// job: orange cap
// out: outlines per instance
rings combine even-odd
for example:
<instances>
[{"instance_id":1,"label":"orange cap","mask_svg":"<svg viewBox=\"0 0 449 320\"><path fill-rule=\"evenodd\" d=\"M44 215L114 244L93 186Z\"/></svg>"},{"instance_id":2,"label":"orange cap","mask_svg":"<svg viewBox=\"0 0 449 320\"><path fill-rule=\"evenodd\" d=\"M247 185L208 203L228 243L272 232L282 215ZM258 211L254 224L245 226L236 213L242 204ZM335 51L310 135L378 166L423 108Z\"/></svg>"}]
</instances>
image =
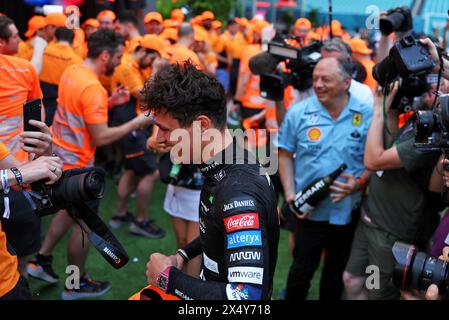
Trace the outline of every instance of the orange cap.
<instances>
[{"instance_id":1,"label":"orange cap","mask_svg":"<svg viewBox=\"0 0 449 320\"><path fill-rule=\"evenodd\" d=\"M166 52L165 48L165 44L164 40L160 37L156 35L152 34L147 34L140 40L139 45L145 48L154 50L160 53L161 56L165 58L169 58L169 56Z\"/></svg>"},{"instance_id":2,"label":"orange cap","mask_svg":"<svg viewBox=\"0 0 449 320\"><path fill-rule=\"evenodd\" d=\"M236 17L235 20L236 21L238 25L245 27L246 27L250 24L249 23L248 19L244 17L242 18Z\"/></svg>"},{"instance_id":3,"label":"orange cap","mask_svg":"<svg viewBox=\"0 0 449 320\"><path fill-rule=\"evenodd\" d=\"M160 36L165 39L170 39L176 41L178 41L178 34L176 29L172 28L166 28L168 29L164 29Z\"/></svg>"},{"instance_id":4,"label":"orange cap","mask_svg":"<svg viewBox=\"0 0 449 320\"><path fill-rule=\"evenodd\" d=\"M97 20L100 20L104 18L108 18L112 20L113 21L115 21L116 17L115 13L113 11L109 10L104 10L100 12L99 12L97 16Z\"/></svg>"},{"instance_id":5,"label":"orange cap","mask_svg":"<svg viewBox=\"0 0 449 320\"><path fill-rule=\"evenodd\" d=\"M163 23L163 19L161 14L159 12L153 11L148 13L147 13L144 18L144 23L148 23L153 20L158 22L162 24Z\"/></svg>"},{"instance_id":6,"label":"orange cap","mask_svg":"<svg viewBox=\"0 0 449 320\"><path fill-rule=\"evenodd\" d=\"M45 24L48 25L53 25L59 27L66 27L66 20L67 20L65 15L61 13L49 13L45 18Z\"/></svg>"},{"instance_id":7,"label":"orange cap","mask_svg":"<svg viewBox=\"0 0 449 320\"><path fill-rule=\"evenodd\" d=\"M214 20L215 18L215 16L213 12L209 11L204 11L201 15L202 20Z\"/></svg>"},{"instance_id":8,"label":"orange cap","mask_svg":"<svg viewBox=\"0 0 449 320\"><path fill-rule=\"evenodd\" d=\"M199 15L197 16L196 16L190 19L190 23L192 27L196 25L200 24L201 20L202 22L202 17L203 16Z\"/></svg>"},{"instance_id":9,"label":"orange cap","mask_svg":"<svg viewBox=\"0 0 449 320\"><path fill-rule=\"evenodd\" d=\"M85 28L89 26L91 27L98 28L100 27L100 25L98 21L98 20L91 18L89 19L88 19L82 24L82 28Z\"/></svg>"},{"instance_id":10,"label":"orange cap","mask_svg":"<svg viewBox=\"0 0 449 320\"><path fill-rule=\"evenodd\" d=\"M296 20L294 27L297 28L301 28L301 27L305 28L309 30L312 28L312 25L309 19L305 18L300 18Z\"/></svg>"},{"instance_id":11,"label":"orange cap","mask_svg":"<svg viewBox=\"0 0 449 320\"><path fill-rule=\"evenodd\" d=\"M353 53L367 54L366 55L373 53L371 52L374 52L370 49L368 47L365 41L361 39L358 38L354 38L349 41L350 46L351 46Z\"/></svg>"},{"instance_id":12,"label":"orange cap","mask_svg":"<svg viewBox=\"0 0 449 320\"><path fill-rule=\"evenodd\" d=\"M174 9L173 9L171 13L171 18L172 20L176 20L182 22L184 21L184 14L182 10L178 8Z\"/></svg>"},{"instance_id":13,"label":"orange cap","mask_svg":"<svg viewBox=\"0 0 449 320\"><path fill-rule=\"evenodd\" d=\"M261 31L266 28L269 24L267 21L263 20L252 20L249 26L252 31L258 33L259 35L263 32Z\"/></svg>"},{"instance_id":14,"label":"orange cap","mask_svg":"<svg viewBox=\"0 0 449 320\"><path fill-rule=\"evenodd\" d=\"M163 25L165 29L168 28L174 28L174 29L178 28L181 22L179 20L167 19L163 21Z\"/></svg>"},{"instance_id":15,"label":"orange cap","mask_svg":"<svg viewBox=\"0 0 449 320\"><path fill-rule=\"evenodd\" d=\"M203 41L207 41L208 37L208 35L206 31L200 27L195 27L194 30L194 40L202 42Z\"/></svg>"},{"instance_id":16,"label":"orange cap","mask_svg":"<svg viewBox=\"0 0 449 320\"><path fill-rule=\"evenodd\" d=\"M218 29L222 27L223 26L222 22L218 20L214 20L212 23L212 28L214 29Z\"/></svg>"},{"instance_id":17,"label":"orange cap","mask_svg":"<svg viewBox=\"0 0 449 320\"><path fill-rule=\"evenodd\" d=\"M46 25L46 21L45 17L41 16L33 16L28 22L28 29L25 35L28 38L32 37L38 30L45 27Z\"/></svg>"}]
</instances>

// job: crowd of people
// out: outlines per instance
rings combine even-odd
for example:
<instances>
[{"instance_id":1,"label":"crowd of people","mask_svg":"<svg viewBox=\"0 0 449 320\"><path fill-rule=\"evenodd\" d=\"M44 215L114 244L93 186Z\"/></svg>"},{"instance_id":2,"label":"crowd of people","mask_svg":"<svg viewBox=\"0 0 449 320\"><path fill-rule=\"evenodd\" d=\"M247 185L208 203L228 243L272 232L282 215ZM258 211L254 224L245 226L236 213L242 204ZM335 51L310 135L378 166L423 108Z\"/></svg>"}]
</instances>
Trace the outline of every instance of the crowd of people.
<instances>
[{"instance_id":1,"label":"crowd of people","mask_svg":"<svg viewBox=\"0 0 449 320\"><path fill-rule=\"evenodd\" d=\"M301 92L288 85L282 100L273 101L261 98L260 77L251 72L250 59L264 51L277 30L261 16L218 21L211 10L187 19L181 9L174 9L166 20L159 12L149 12L140 20L134 12L103 10L74 29L68 27L66 14L58 13L31 17L25 39L21 39L12 17L0 15L0 168L15 168L1 173L1 185L6 199L8 187L46 179L53 184L65 170L102 165L111 176L117 178L117 206L109 225L113 229L127 225L131 234L159 241L167 234L153 218L149 208L156 181L161 180L167 185L163 208L171 217L178 250L174 256L153 253L147 266L148 284L183 299L271 299L280 227L289 231L288 244L293 260L282 296L288 300L306 300L314 273L323 258L323 269L320 282L320 300L359 299L400 299L400 290L390 282L395 263L391 248L396 241L412 243L438 257L443 249L449 215L439 218L446 206L440 194L447 179L442 178L441 152L418 153L415 149L412 115L415 110L433 110L435 95L449 93L449 59L439 81L440 59L435 47L446 48L449 22L442 39L427 39L426 35L416 35L436 62L436 66L425 78L425 93L408 102L411 112L394 105L399 85L393 85L387 97L373 77L374 65L386 58L393 43L405 35L399 32L374 37L365 30L350 33L336 19L328 26L315 26L304 16L295 21L286 44L299 49L315 42L321 42L320 59L313 68L312 87ZM111 282L92 279L85 268L89 246L80 246L84 230L70 218L83 209L75 204L55 214L41 243L40 219L35 215L24 194L16 188L11 190L9 203L16 203L10 211L18 214L4 214L0 226L0 298L30 298L26 280L28 276L52 283L59 282L59 277L52 267L53 251L64 235L70 231L67 254L68 265L78 265L81 275L79 288L65 288L61 295L64 300L99 297L111 289ZM233 139L225 133L227 126L266 129L279 132L279 170L269 178L257 175L255 167L211 164L173 164L169 152L175 145L169 134L178 128L189 128L197 120L202 130L219 129L225 146L234 145ZM331 187L330 195L313 210L299 212L293 208L297 194L313 181L330 174L342 164L348 167ZM31 121L40 130L23 132L23 102L42 98L42 121ZM381 284L375 288L366 288L367 268L371 265L379 266ZM129 212L128 203L134 194L136 201L136 214ZM98 214L99 199L85 203Z\"/></svg>"}]
</instances>

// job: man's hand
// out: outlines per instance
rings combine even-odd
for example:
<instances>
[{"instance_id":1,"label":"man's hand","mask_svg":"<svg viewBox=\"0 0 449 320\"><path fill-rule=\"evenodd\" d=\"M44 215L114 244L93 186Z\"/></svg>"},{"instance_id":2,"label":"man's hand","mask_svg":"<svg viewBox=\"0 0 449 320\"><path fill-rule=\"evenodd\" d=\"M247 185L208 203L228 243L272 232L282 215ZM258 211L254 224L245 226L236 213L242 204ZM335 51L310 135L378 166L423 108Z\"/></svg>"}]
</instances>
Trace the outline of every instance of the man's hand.
<instances>
[{"instance_id":1,"label":"man's hand","mask_svg":"<svg viewBox=\"0 0 449 320\"><path fill-rule=\"evenodd\" d=\"M285 200L289 206L290 210L294 213L297 218L303 220L301 219L306 219L312 215L312 212L309 212L301 213L296 210L295 211L294 202L296 198L296 194L292 193L289 193L291 194L285 196Z\"/></svg>"},{"instance_id":2,"label":"man's hand","mask_svg":"<svg viewBox=\"0 0 449 320\"><path fill-rule=\"evenodd\" d=\"M154 123L154 119L144 114L141 114L131 120L133 123L134 128L135 130L140 129L144 129L148 127Z\"/></svg>"},{"instance_id":3,"label":"man's hand","mask_svg":"<svg viewBox=\"0 0 449 320\"><path fill-rule=\"evenodd\" d=\"M436 46L430 38L425 38L427 39L420 39L421 44L427 47L432 58L435 61L436 65L433 69L432 71L435 73L438 73L440 69L440 61Z\"/></svg>"},{"instance_id":4,"label":"man's hand","mask_svg":"<svg viewBox=\"0 0 449 320\"><path fill-rule=\"evenodd\" d=\"M22 165L17 168L21 172L23 181L26 184L36 182L42 180L50 180L45 184L52 184L56 182L61 176L63 171L63 163L59 157L52 157L42 156L35 160Z\"/></svg>"},{"instance_id":5,"label":"man's hand","mask_svg":"<svg viewBox=\"0 0 449 320\"><path fill-rule=\"evenodd\" d=\"M168 64L168 60L162 57L157 56L154 60L151 67L152 67L152 75L156 74L162 67Z\"/></svg>"},{"instance_id":6,"label":"man's hand","mask_svg":"<svg viewBox=\"0 0 449 320\"><path fill-rule=\"evenodd\" d=\"M118 86L115 90L111 95L109 99L109 105L112 107L123 104L129 101L130 99L130 93L128 89L123 86Z\"/></svg>"},{"instance_id":7,"label":"man's hand","mask_svg":"<svg viewBox=\"0 0 449 320\"><path fill-rule=\"evenodd\" d=\"M374 111L378 113L383 115L384 97L384 95L381 87L378 87L376 91L375 89L374 100ZM393 101L398 91L399 88L399 84L396 80L392 85L391 83L390 91L389 95L386 98L385 104L386 112L390 111Z\"/></svg>"},{"instance_id":8,"label":"man's hand","mask_svg":"<svg viewBox=\"0 0 449 320\"><path fill-rule=\"evenodd\" d=\"M152 285L157 286L157 280L162 271L164 271L167 267L172 266L176 267L177 263L176 258L173 256L168 257L160 253L153 253L150 257L150 259L146 266L147 268L146 274L148 283Z\"/></svg>"},{"instance_id":9,"label":"man's hand","mask_svg":"<svg viewBox=\"0 0 449 320\"><path fill-rule=\"evenodd\" d=\"M169 256L171 257L168 257L172 259L172 257L176 260L176 265L177 269L182 270L184 266L185 262L184 258L180 255L182 254L177 253L173 256Z\"/></svg>"},{"instance_id":10,"label":"man's hand","mask_svg":"<svg viewBox=\"0 0 449 320\"><path fill-rule=\"evenodd\" d=\"M52 153L52 136L50 130L47 125L43 122L34 120L30 120L28 123L39 128L41 132L25 131L20 134L20 141L23 145L22 149L27 152L36 156L32 159L44 156L50 156ZM26 143L32 146L25 146Z\"/></svg>"},{"instance_id":11,"label":"man's hand","mask_svg":"<svg viewBox=\"0 0 449 320\"><path fill-rule=\"evenodd\" d=\"M330 189L335 192L330 194L333 203L336 203L340 201L345 197L359 190L360 190L360 185L352 174L344 173L340 175L342 176L340 177L348 179L346 183L339 181L335 180L332 186L330 186Z\"/></svg>"}]
</instances>

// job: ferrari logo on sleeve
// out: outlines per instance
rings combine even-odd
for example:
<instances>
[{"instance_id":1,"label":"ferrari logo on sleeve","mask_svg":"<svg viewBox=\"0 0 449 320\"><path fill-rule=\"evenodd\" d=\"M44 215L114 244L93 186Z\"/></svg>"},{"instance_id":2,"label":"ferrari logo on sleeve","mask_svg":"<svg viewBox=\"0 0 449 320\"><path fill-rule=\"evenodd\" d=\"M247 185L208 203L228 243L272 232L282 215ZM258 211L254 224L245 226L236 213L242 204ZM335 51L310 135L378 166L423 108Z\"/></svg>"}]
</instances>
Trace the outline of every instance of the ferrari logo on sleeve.
<instances>
[{"instance_id":1,"label":"ferrari logo on sleeve","mask_svg":"<svg viewBox=\"0 0 449 320\"><path fill-rule=\"evenodd\" d=\"M361 113L356 112L356 113L353 114L352 124L355 126L360 126L362 122L362 117Z\"/></svg>"}]
</instances>

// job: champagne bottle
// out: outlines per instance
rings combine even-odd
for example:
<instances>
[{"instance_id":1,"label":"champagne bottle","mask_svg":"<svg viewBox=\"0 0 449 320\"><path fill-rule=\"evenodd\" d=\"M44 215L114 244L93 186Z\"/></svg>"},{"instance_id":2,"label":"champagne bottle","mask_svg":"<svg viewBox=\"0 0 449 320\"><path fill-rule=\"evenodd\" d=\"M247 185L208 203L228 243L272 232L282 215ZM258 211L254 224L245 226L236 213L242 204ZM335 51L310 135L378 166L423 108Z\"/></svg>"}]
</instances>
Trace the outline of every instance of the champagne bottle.
<instances>
[{"instance_id":1,"label":"champagne bottle","mask_svg":"<svg viewBox=\"0 0 449 320\"><path fill-rule=\"evenodd\" d=\"M319 178L315 180L308 185L301 191L297 194L295 200L293 204L293 208L301 215L307 212L311 212L318 204L321 201L328 196L330 189L329 189L332 184L337 177L347 168L346 164L342 164L339 168L326 177Z\"/></svg>"}]
</instances>

